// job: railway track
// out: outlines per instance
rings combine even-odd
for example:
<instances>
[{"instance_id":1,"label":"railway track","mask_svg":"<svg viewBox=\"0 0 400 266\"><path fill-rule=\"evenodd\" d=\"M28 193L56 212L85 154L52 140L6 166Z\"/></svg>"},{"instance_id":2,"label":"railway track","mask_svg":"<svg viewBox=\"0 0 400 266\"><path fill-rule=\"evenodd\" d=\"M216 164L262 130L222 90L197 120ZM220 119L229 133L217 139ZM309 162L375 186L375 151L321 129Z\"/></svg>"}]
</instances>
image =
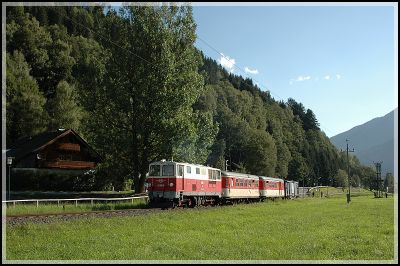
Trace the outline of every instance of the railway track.
<instances>
[{"instance_id":1,"label":"railway track","mask_svg":"<svg viewBox=\"0 0 400 266\"><path fill-rule=\"evenodd\" d=\"M177 208L173 209L169 208L168 209L162 208L153 208L131 209L115 210L93 211L82 212L60 213L33 214L27 215L9 215L3 216L3 220L5 220L8 225L12 225L26 223L28 222L33 223L48 223L56 221L64 221L80 219L91 218L109 218L121 216L139 216L146 215L154 213L178 211L205 210L203 209L215 208L215 206L198 206L195 208ZM222 205L217 207L223 207Z\"/></svg>"},{"instance_id":2,"label":"railway track","mask_svg":"<svg viewBox=\"0 0 400 266\"><path fill-rule=\"evenodd\" d=\"M102 218L108 218L120 216L138 216L145 215L153 213L161 212L163 210L160 208L146 208L142 209L133 209L115 210L93 211L83 212L61 213L34 214L26 215L9 215L3 216L3 220L5 219L7 224L17 224L29 222L34 223L47 223L55 221L65 220L63 221L80 219L97 217Z\"/></svg>"}]
</instances>

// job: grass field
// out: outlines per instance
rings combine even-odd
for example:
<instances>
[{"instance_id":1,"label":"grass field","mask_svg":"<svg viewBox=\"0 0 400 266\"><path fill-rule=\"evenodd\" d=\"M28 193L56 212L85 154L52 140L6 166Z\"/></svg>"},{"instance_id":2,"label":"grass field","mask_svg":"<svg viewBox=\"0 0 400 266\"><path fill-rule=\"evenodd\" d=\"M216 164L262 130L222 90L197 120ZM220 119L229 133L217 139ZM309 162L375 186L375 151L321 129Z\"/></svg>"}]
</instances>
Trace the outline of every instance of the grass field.
<instances>
[{"instance_id":1,"label":"grass field","mask_svg":"<svg viewBox=\"0 0 400 266\"><path fill-rule=\"evenodd\" d=\"M166 211L162 213L136 217L98 218L43 224L6 225L6 260L347 260L394 260L394 228L395 222L393 197L376 199L370 196L352 197L352 201L348 206L345 197L319 198L310 198L223 207L213 207L197 209L186 209L179 211Z\"/></svg>"}]
</instances>

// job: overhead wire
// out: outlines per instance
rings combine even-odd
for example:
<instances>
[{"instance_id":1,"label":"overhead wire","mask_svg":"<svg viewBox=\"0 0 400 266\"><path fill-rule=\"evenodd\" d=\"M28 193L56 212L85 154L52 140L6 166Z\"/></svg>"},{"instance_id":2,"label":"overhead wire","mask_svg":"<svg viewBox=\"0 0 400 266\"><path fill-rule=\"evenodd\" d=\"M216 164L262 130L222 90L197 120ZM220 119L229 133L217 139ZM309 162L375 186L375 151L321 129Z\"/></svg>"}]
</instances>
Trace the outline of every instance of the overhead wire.
<instances>
[{"instance_id":1,"label":"overhead wire","mask_svg":"<svg viewBox=\"0 0 400 266\"><path fill-rule=\"evenodd\" d=\"M125 51L146 62L151 65L155 65L144 58L128 50L100 34L85 26L69 17L67 14L58 14L62 15L68 19L73 23L77 24L87 29L94 34L95 34L105 40ZM234 62L232 62L230 58L226 56L221 52L210 44L197 34L197 38L221 56L225 58L227 60L232 63L232 65L241 71L247 77L253 80L261 86L262 84L257 80L247 74L247 72L240 67ZM273 92L266 86L264 86L269 93L275 96L281 100L282 101L284 101L282 97L280 97L277 93ZM323 125L319 122L321 129ZM326 126L325 128L324 126L325 130L327 130ZM328 130L329 131L332 133L332 131Z\"/></svg>"},{"instance_id":2,"label":"overhead wire","mask_svg":"<svg viewBox=\"0 0 400 266\"><path fill-rule=\"evenodd\" d=\"M232 63L232 65L238 69L243 73L245 74L245 76L253 80L257 83L261 85L262 85L259 81L248 75L247 72L240 67L228 57L226 56L221 52L206 41L197 34L197 38L200 40L217 53L231 63ZM281 97L277 94L273 92L266 86L263 87L265 87L267 91L276 96L282 101L284 102L283 98ZM324 127L325 130L330 132L331 133L333 132L324 126L319 122L320 128Z\"/></svg>"}]
</instances>

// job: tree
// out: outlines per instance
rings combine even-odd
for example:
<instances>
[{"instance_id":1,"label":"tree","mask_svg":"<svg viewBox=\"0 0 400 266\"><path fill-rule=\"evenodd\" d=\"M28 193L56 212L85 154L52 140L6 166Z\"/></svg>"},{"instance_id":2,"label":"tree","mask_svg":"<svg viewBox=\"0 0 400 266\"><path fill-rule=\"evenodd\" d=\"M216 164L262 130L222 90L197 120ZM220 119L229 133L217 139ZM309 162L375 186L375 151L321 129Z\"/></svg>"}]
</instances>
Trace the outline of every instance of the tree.
<instances>
[{"instance_id":1,"label":"tree","mask_svg":"<svg viewBox=\"0 0 400 266\"><path fill-rule=\"evenodd\" d=\"M315 116L315 115L312 110L308 109L307 110L304 116L303 121L303 126L306 131L309 130L319 130L319 124Z\"/></svg>"},{"instance_id":2,"label":"tree","mask_svg":"<svg viewBox=\"0 0 400 266\"><path fill-rule=\"evenodd\" d=\"M48 112L50 116L50 121L48 129L55 130L59 128L70 128L76 130L80 129L80 123L83 116L83 111L81 107L77 103L77 98L76 93L74 87L65 81L62 81L57 85L54 97L48 101Z\"/></svg>"},{"instance_id":3,"label":"tree","mask_svg":"<svg viewBox=\"0 0 400 266\"><path fill-rule=\"evenodd\" d=\"M12 30L9 33L7 43L7 51L12 54L14 50L18 50L23 54L27 62L31 67L31 74L37 81L41 89L45 87L42 86L42 82L46 77L46 73L45 69L48 63L49 57L47 49L51 42L51 37L44 27L40 26L38 21L34 18L30 18L29 12L15 17L16 24L10 23ZM16 27L11 26L16 25Z\"/></svg>"},{"instance_id":4,"label":"tree","mask_svg":"<svg viewBox=\"0 0 400 266\"><path fill-rule=\"evenodd\" d=\"M28 136L32 136L42 132L46 129L47 114L44 108L46 100L45 98L39 90L37 83L30 75L30 68L23 54L18 51L14 51L12 55L7 53L6 86L7 98L6 96L7 124L7 139L8 143L12 143L19 138Z\"/></svg>"},{"instance_id":5,"label":"tree","mask_svg":"<svg viewBox=\"0 0 400 266\"><path fill-rule=\"evenodd\" d=\"M394 177L392 173L387 173L385 178L384 185L384 189L391 193L394 193Z\"/></svg>"},{"instance_id":6,"label":"tree","mask_svg":"<svg viewBox=\"0 0 400 266\"><path fill-rule=\"evenodd\" d=\"M277 159L277 153L275 143L272 137L266 131L253 129L247 132L246 142L243 148L244 152L244 165L249 172L253 174L259 175L274 176Z\"/></svg>"},{"instance_id":7,"label":"tree","mask_svg":"<svg viewBox=\"0 0 400 266\"><path fill-rule=\"evenodd\" d=\"M294 153L293 155L292 153L292 159L289 163L288 170L288 179L300 181L301 180L305 180L305 183L309 185L314 185L311 183L313 183L310 177L310 170L303 157L298 153Z\"/></svg>"},{"instance_id":8,"label":"tree","mask_svg":"<svg viewBox=\"0 0 400 266\"><path fill-rule=\"evenodd\" d=\"M339 187L348 187L348 176L346 171L341 169L339 169L337 173L334 177L334 184Z\"/></svg>"},{"instance_id":9,"label":"tree","mask_svg":"<svg viewBox=\"0 0 400 266\"><path fill-rule=\"evenodd\" d=\"M150 162L164 158L171 158L179 145L187 146L194 142L208 142L208 133L200 133L198 120L195 122L192 116L196 116L192 108L203 88L203 78L197 71L201 63L201 58L194 48L195 34L195 24L193 20L191 7L185 6L158 7L154 6L128 6L121 10L121 16L116 16L113 12L109 13L103 26L104 34L114 41L119 46L103 40L103 45L113 54L107 64L107 74L108 78L105 83L105 88L100 90L97 99L101 112L96 112L96 118L109 129L104 133L96 129L96 134L101 134L103 139L109 139L102 134L111 134L113 139L113 150L107 151L118 159L122 153L127 164L120 165L121 176L133 176L134 180L135 192L144 192L144 183ZM199 114L198 118L203 117L204 124L211 120Z\"/></svg>"}]
</instances>

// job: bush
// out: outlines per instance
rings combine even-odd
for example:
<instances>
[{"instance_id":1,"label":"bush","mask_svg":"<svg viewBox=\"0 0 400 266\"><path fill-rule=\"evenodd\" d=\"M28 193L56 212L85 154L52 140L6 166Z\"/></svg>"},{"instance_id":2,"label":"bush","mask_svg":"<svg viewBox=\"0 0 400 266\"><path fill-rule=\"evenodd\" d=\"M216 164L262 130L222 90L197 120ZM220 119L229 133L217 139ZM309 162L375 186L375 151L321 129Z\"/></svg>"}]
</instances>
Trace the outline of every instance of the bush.
<instances>
[{"instance_id":1,"label":"bush","mask_svg":"<svg viewBox=\"0 0 400 266\"><path fill-rule=\"evenodd\" d=\"M62 172L40 171L24 171L20 170L18 171L13 171L11 174L11 190L18 191L25 190L42 191L46 190L55 191L91 191L95 187L96 179L94 173L86 174L82 174L78 175L70 172L60 173Z\"/></svg>"}]
</instances>

